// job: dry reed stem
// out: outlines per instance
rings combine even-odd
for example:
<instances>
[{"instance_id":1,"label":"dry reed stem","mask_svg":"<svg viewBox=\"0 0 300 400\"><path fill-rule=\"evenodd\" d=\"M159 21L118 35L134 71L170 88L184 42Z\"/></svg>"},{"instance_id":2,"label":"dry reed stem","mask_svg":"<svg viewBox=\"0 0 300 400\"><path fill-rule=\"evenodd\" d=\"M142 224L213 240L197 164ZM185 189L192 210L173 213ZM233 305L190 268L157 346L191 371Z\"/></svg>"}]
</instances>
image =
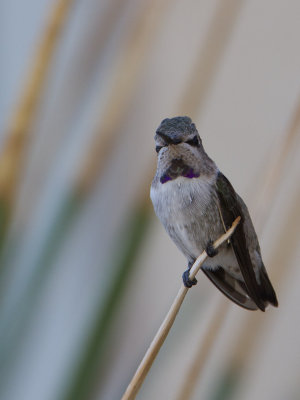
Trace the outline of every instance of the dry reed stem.
<instances>
[{"instance_id":1,"label":"dry reed stem","mask_svg":"<svg viewBox=\"0 0 300 400\"><path fill-rule=\"evenodd\" d=\"M189 289L182 284L176 297L172 304L170 309L148 349L135 374L127 388L121 400L133 400L136 396L157 355L167 336L171 328L178 313L182 303ZM230 229L214 242L214 246L216 249L231 236L240 221L240 217L237 217L230 228ZM203 251L193 265L190 271L190 279L194 279L201 266L207 257L206 251Z\"/></svg>"},{"instance_id":2,"label":"dry reed stem","mask_svg":"<svg viewBox=\"0 0 300 400\"><path fill-rule=\"evenodd\" d=\"M115 69L112 80L112 88L103 114L96 129L96 133L79 174L77 182L77 190L80 192L86 192L93 183L97 179L118 137L117 132L121 132L121 126L139 82L139 78L145 65L151 46L158 34L159 28L162 24L169 0L160 1L158 0L153 1L148 0L143 6L140 14L135 23Z\"/></svg>"},{"instance_id":3,"label":"dry reed stem","mask_svg":"<svg viewBox=\"0 0 300 400\"><path fill-rule=\"evenodd\" d=\"M51 59L58 41L60 32L69 13L73 0L58 0L54 6L49 18L46 28L31 67L18 105L10 123L5 144L0 157L0 199L11 207L13 206L15 194L21 172L26 143L29 137L31 125L34 118L37 107L45 81L46 75L49 68Z\"/></svg>"},{"instance_id":4,"label":"dry reed stem","mask_svg":"<svg viewBox=\"0 0 300 400\"><path fill-rule=\"evenodd\" d=\"M225 2L220 0L218 4L209 29L207 33L204 45L200 50L196 62L190 75L185 89L178 107L178 113L181 115L190 115L192 118L198 115L199 109L202 105L209 91L215 76L227 44L229 40L239 12L244 2L240 0L229 0Z\"/></svg>"},{"instance_id":5,"label":"dry reed stem","mask_svg":"<svg viewBox=\"0 0 300 400\"><path fill-rule=\"evenodd\" d=\"M256 223L256 228L257 232L261 233L266 222L269 214L270 205L280 184L283 170L287 159L293 148L293 144L296 137L300 130L300 95L297 104L289 125L283 137L279 142L273 152L272 156L269 157L269 163L266 169L261 186L261 190L257 190L256 194L260 197L255 199L256 207L254 214L254 220Z\"/></svg>"}]
</instances>

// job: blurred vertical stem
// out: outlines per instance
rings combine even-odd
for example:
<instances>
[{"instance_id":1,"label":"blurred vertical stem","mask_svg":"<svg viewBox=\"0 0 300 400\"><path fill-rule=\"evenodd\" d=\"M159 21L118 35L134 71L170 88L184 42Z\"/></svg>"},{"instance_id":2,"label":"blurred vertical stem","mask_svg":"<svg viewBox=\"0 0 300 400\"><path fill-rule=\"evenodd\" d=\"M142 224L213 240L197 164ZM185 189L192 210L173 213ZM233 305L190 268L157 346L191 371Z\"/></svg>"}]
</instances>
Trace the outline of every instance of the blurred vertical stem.
<instances>
[{"instance_id":1,"label":"blurred vertical stem","mask_svg":"<svg viewBox=\"0 0 300 400\"><path fill-rule=\"evenodd\" d=\"M219 0L209 28L206 37L204 44L200 49L194 66L190 75L178 106L178 113L181 115L187 114L193 118L201 112L201 107L204 103L212 85L227 45L231 37L231 34L240 11L244 3L244 0L227 0L226 2Z\"/></svg>"},{"instance_id":2,"label":"blurred vertical stem","mask_svg":"<svg viewBox=\"0 0 300 400\"><path fill-rule=\"evenodd\" d=\"M149 49L158 32L157 27L163 20L164 12L167 8L168 0L161 1L157 0L153 1L147 0L141 7L139 14L134 22L126 44L121 54L113 74L111 91L105 107L104 113L97 128L95 136L79 170L78 176L74 185L74 189L63 202L62 206L49 230L45 244L41 250L39 259L34 267L33 277L21 298L21 300L12 312L13 318L10 322L13 326L13 334L6 335L7 339L1 342L0 356L5 367L6 361L11 360L17 355L21 339L30 323L30 317L33 313L34 305L53 266L64 239L69 231L76 215L80 212L80 208L98 180L104 170L106 162L121 131L120 127L130 106L130 102L139 82L138 78L142 71L149 53L144 50ZM119 287L111 287L110 299L117 295L113 292ZM103 323L109 322L104 318ZM142 220L139 216L135 217Z\"/></svg>"},{"instance_id":3,"label":"blurred vertical stem","mask_svg":"<svg viewBox=\"0 0 300 400\"><path fill-rule=\"evenodd\" d=\"M216 388L216 389L211 398L211 400L220 400L231 399L234 393L235 388L236 384L239 379L241 372L237 368L233 368L229 370L228 370L222 378Z\"/></svg>"},{"instance_id":4,"label":"blurred vertical stem","mask_svg":"<svg viewBox=\"0 0 300 400\"><path fill-rule=\"evenodd\" d=\"M0 158L0 213L1 217L0 221L1 225L0 230L0 251L3 245L15 202L16 191L18 187L27 145L30 137L30 131L46 81L47 74L56 48L59 41L61 31L69 14L73 0L57 0L54 5L41 40L29 71L29 75L25 81L25 85L18 104L10 122L3 149Z\"/></svg>"},{"instance_id":5,"label":"blurred vertical stem","mask_svg":"<svg viewBox=\"0 0 300 400\"><path fill-rule=\"evenodd\" d=\"M255 209L253 218L255 222L257 232L261 234L270 214L270 203L271 205L279 187L286 162L294 147L296 137L300 132L300 94L299 96L294 111L289 124L283 136L268 159L268 164L265 169L265 172L262 177L260 190L257 191L258 195L251 201L255 202Z\"/></svg>"},{"instance_id":6,"label":"blurred vertical stem","mask_svg":"<svg viewBox=\"0 0 300 400\"><path fill-rule=\"evenodd\" d=\"M113 268L115 272L115 278L110 279L111 283L104 305L102 297L97 308L99 312L96 316L93 325L89 331L90 335L83 349L80 359L70 383L70 385L62 396L61 400L81 400L88 399L96 380L99 380L98 373L98 369L101 356L105 351L110 327L124 293L124 290L132 274L136 258L144 241L150 220L151 210L147 201L140 204L130 217L122 230L123 234L118 236L117 242L124 244L118 246L117 262L112 266L107 266L108 269Z\"/></svg>"}]
</instances>

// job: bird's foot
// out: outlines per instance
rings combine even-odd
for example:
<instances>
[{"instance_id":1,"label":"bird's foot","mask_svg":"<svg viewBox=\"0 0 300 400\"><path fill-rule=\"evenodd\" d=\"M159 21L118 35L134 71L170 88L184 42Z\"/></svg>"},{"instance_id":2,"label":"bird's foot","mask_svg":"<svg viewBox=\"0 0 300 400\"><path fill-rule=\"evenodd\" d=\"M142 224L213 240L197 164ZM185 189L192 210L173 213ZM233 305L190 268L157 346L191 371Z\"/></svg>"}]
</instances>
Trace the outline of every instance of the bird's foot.
<instances>
[{"instance_id":1,"label":"bird's foot","mask_svg":"<svg viewBox=\"0 0 300 400\"><path fill-rule=\"evenodd\" d=\"M194 285L198 284L197 283L197 279L195 278L191 280L189 277L190 270L191 266L189 264L189 267L184 272L182 276L183 282L185 287L190 288Z\"/></svg>"},{"instance_id":2,"label":"bird's foot","mask_svg":"<svg viewBox=\"0 0 300 400\"><path fill-rule=\"evenodd\" d=\"M213 241L211 240L209 240L206 248L206 252L209 257L213 257L217 255L218 254L218 250L214 248Z\"/></svg>"}]
</instances>

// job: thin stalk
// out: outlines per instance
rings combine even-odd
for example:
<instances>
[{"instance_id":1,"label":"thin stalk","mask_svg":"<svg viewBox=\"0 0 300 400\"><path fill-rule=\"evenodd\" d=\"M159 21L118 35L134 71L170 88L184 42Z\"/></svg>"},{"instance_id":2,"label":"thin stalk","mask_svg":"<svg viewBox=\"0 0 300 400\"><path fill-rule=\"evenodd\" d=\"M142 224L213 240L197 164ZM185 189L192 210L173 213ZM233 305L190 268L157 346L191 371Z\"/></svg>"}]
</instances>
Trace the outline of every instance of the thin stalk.
<instances>
[{"instance_id":1,"label":"thin stalk","mask_svg":"<svg viewBox=\"0 0 300 400\"><path fill-rule=\"evenodd\" d=\"M255 203L256 205L254 215L254 220L257 221L257 231L261 233L267 221L270 214L270 205L271 205L282 180L282 174L288 158L291 153L292 152L296 137L299 136L300 130L300 95L299 97L295 109L288 126L283 136L275 148L269 159L268 165L266 167L261 186L261 190L257 190L258 197L255 198Z\"/></svg>"},{"instance_id":2,"label":"thin stalk","mask_svg":"<svg viewBox=\"0 0 300 400\"><path fill-rule=\"evenodd\" d=\"M121 400L133 400L136 396L154 361L168 334L173 324L185 297L189 289L182 284L165 318L141 362L134 376L128 386ZM223 243L230 238L234 231L240 221L240 217L237 217L233 223L230 229L214 242L215 250ZM208 258L206 251L203 251L191 268L190 273L190 280L194 279L204 261Z\"/></svg>"},{"instance_id":3,"label":"thin stalk","mask_svg":"<svg viewBox=\"0 0 300 400\"><path fill-rule=\"evenodd\" d=\"M244 3L244 0L227 0L226 2L219 0L216 10L205 40L204 46L200 48L196 62L192 70L178 106L178 113L181 115L190 115L192 118L198 114L210 90L218 68L227 45L231 37L231 34L240 11Z\"/></svg>"},{"instance_id":4,"label":"thin stalk","mask_svg":"<svg viewBox=\"0 0 300 400\"><path fill-rule=\"evenodd\" d=\"M56 48L59 42L61 32L69 15L72 4L74 0L57 0L51 12L37 52L34 58L19 101L15 111L12 116L6 135L6 140L0 158L0 202L1 224L0 231L1 235L0 240L0 247L2 247L6 234L15 202L16 192L18 188L28 142L31 134L31 128L44 87L45 87L47 75Z\"/></svg>"}]
</instances>

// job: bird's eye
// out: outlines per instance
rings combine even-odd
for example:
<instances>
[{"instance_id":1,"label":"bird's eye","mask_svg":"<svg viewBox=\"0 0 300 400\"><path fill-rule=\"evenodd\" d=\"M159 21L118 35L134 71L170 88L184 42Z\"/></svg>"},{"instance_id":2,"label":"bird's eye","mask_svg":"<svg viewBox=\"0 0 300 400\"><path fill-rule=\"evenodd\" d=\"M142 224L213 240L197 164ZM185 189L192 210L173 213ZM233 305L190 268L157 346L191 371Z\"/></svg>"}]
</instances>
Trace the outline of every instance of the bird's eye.
<instances>
[{"instance_id":1,"label":"bird's eye","mask_svg":"<svg viewBox=\"0 0 300 400\"><path fill-rule=\"evenodd\" d=\"M155 150L156 150L157 153L159 153L159 152L163 146L156 146Z\"/></svg>"},{"instance_id":2,"label":"bird's eye","mask_svg":"<svg viewBox=\"0 0 300 400\"><path fill-rule=\"evenodd\" d=\"M194 136L194 137L186 142L188 144L192 146L197 146L199 145L199 141L197 136Z\"/></svg>"}]
</instances>

